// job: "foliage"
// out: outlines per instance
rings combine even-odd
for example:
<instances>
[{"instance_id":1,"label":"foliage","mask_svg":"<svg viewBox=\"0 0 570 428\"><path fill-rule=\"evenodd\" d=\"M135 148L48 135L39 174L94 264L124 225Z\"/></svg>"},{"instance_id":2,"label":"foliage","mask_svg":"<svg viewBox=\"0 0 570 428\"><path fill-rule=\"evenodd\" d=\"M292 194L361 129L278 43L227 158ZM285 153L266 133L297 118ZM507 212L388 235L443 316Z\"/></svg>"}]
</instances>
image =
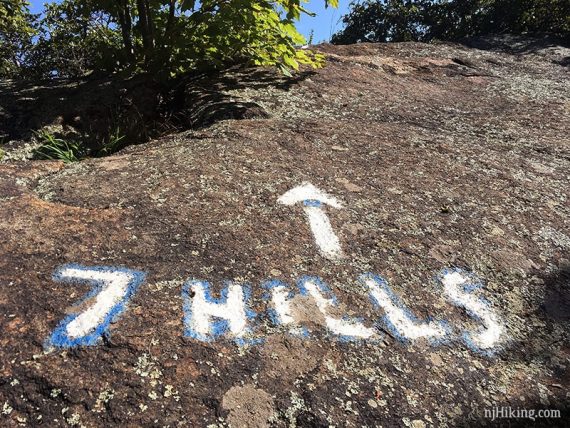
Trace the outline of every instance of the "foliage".
<instances>
[{"instance_id":1,"label":"foliage","mask_svg":"<svg viewBox=\"0 0 570 428\"><path fill-rule=\"evenodd\" d=\"M235 62L244 62L248 60L255 65L278 65L285 73L289 69L298 69L300 63L309 64L317 66L322 63L322 56L295 48L306 43L305 38L297 32L293 24L293 19L299 17L301 11L295 7L299 3L280 1L275 3L288 12L289 18L283 19L271 4L267 3L247 0L230 0L227 6L225 6L215 15L207 14L200 19L199 28L203 26L206 37L201 37L201 31L194 30L187 36L194 41L192 49L198 49L185 57L200 58L199 67L212 63L220 67ZM205 57L206 63L202 62Z\"/></svg>"},{"instance_id":2,"label":"foliage","mask_svg":"<svg viewBox=\"0 0 570 428\"><path fill-rule=\"evenodd\" d=\"M98 9L95 1L91 0L76 1L72 0L65 0L60 3L45 4L44 15L38 24L38 38L27 54L28 73L34 77L73 77L83 75L93 70L114 71L121 62L121 52L120 37L113 25L111 17Z\"/></svg>"},{"instance_id":3,"label":"foliage","mask_svg":"<svg viewBox=\"0 0 570 428\"><path fill-rule=\"evenodd\" d=\"M16 74L22 66L23 58L23 53L32 43L32 38L35 34L34 27L34 23L35 17L29 12L27 0L0 0L0 77L5 76L12 76Z\"/></svg>"},{"instance_id":4,"label":"foliage","mask_svg":"<svg viewBox=\"0 0 570 428\"><path fill-rule=\"evenodd\" d=\"M301 13L308 13L301 5L301 0L205 0L198 2L191 0L140 0L132 1L125 0L112 3L113 7L107 6L106 11L115 18L121 32L125 56L143 69L151 71L167 71L171 74L177 74L191 69L220 68L231 64L248 62L257 65L276 65L284 70L297 69L300 63L318 66L322 63L322 57L296 48L306 43L305 38L295 29L294 22L300 18ZM327 5L337 6L337 0L325 0Z\"/></svg>"},{"instance_id":5,"label":"foliage","mask_svg":"<svg viewBox=\"0 0 570 428\"><path fill-rule=\"evenodd\" d=\"M403 41L457 40L469 36L503 33L521 34L526 33L548 33L570 40L570 0L364 0L363 2L351 3L351 12L342 19L346 28L333 36L332 43L342 44L368 41L372 42Z\"/></svg>"},{"instance_id":6,"label":"foliage","mask_svg":"<svg viewBox=\"0 0 570 428\"><path fill-rule=\"evenodd\" d=\"M34 150L34 157L39 159L50 160L61 160L66 163L77 162L85 155L85 151L80 143L72 141L67 141L56 137L52 134L45 130L41 130L35 133L36 138L42 144Z\"/></svg>"},{"instance_id":7,"label":"foliage","mask_svg":"<svg viewBox=\"0 0 570 428\"><path fill-rule=\"evenodd\" d=\"M28 19L26 0L10 0L10 9L21 15L17 24L27 36L17 35L12 28L1 33L13 35L15 40L33 39L33 43L17 49L25 59L4 74L25 74L35 77L61 77L80 76L92 71L104 71L149 72L165 79L193 70L207 70L239 63L258 65L276 65L286 73L304 63L317 67L323 64L323 56L310 51L298 49L307 42L294 25L303 13L310 13L301 5L308 0L67 0L46 4L42 19ZM339 0L324 0L326 5L337 6ZM11 54L2 52L1 58L13 58ZM9 0L0 0L0 5Z\"/></svg>"}]
</instances>

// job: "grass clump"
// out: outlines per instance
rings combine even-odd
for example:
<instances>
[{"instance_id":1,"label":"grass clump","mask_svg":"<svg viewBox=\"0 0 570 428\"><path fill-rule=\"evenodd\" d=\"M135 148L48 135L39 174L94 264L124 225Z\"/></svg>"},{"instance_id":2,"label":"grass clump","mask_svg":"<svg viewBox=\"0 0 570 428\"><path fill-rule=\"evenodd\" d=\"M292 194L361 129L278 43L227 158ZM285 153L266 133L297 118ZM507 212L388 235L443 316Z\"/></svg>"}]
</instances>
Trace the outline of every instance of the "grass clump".
<instances>
[{"instance_id":1,"label":"grass clump","mask_svg":"<svg viewBox=\"0 0 570 428\"><path fill-rule=\"evenodd\" d=\"M125 139L125 135L121 134L118 126L113 132L111 132L108 138L108 142L100 149L96 152L96 156L101 157L107 156L115 153L125 147L126 143Z\"/></svg>"},{"instance_id":2,"label":"grass clump","mask_svg":"<svg viewBox=\"0 0 570 428\"><path fill-rule=\"evenodd\" d=\"M78 162L85 154L85 149L79 142L65 140L57 137L49 132L44 130L39 131L35 132L36 139L41 143L33 152L35 158L46 160L60 160L66 163Z\"/></svg>"}]
</instances>

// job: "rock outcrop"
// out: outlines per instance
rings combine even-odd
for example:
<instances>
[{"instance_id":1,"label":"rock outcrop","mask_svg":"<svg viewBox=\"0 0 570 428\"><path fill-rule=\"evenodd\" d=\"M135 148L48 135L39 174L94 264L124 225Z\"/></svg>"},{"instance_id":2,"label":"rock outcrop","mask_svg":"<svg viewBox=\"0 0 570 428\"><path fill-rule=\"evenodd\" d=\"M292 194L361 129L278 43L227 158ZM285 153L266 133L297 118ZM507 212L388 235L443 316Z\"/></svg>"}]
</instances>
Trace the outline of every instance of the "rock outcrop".
<instances>
[{"instance_id":1,"label":"rock outcrop","mask_svg":"<svg viewBox=\"0 0 570 428\"><path fill-rule=\"evenodd\" d=\"M207 97L188 113L188 125L204 122L202 126L125 148L116 155L73 163L7 160L0 164L0 421L1 426L266 426L475 426L490 422L495 405L521 409L560 409L567 418L570 382L570 82L567 64L570 50L555 46L505 50L481 50L460 45L406 43L319 47L329 57L325 69L304 72L292 82L269 72L233 71L208 84L218 92L211 99L238 100L241 121L220 113ZM303 192L297 205L278 204L281 194L306 182L330 196ZM89 279L101 280L91 295ZM322 250L337 242L339 253ZM559 425L563 419L549 418L544 422ZM203 294L208 281L211 295Z\"/></svg>"}]
</instances>

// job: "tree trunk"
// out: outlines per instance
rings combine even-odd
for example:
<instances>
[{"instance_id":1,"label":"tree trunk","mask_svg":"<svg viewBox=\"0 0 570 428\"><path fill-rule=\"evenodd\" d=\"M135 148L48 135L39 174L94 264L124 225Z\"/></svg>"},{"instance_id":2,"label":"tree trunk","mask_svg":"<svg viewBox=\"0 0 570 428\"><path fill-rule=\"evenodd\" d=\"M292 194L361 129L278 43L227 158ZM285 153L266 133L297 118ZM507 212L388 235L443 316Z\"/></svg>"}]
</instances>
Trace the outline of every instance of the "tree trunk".
<instances>
[{"instance_id":1,"label":"tree trunk","mask_svg":"<svg viewBox=\"0 0 570 428\"><path fill-rule=\"evenodd\" d=\"M155 40L155 36L154 19L152 10L150 6L150 0L145 0L145 4L147 13L147 19L150 37L151 50L152 49L154 48Z\"/></svg>"},{"instance_id":2,"label":"tree trunk","mask_svg":"<svg viewBox=\"0 0 570 428\"><path fill-rule=\"evenodd\" d=\"M143 44L144 51L145 55L145 63L148 63L152 57L152 53L154 45L153 40L153 32L149 5L147 1L143 0L137 0L137 6L139 17L139 23Z\"/></svg>"},{"instance_id":3,"label":"tree trunk","mask_svg":"<svg viewBox=\"0 0 570 428\"><path fill-rule=\"evenodd\" d=\"M132 41L132 20L129 6L128 5L128 0L120 0L117 5L118 15L119 24L121 28L121 32L126 56L129 61L133 61L132 60L134 56L134 51Z\"/></svg>"}]
</instances>

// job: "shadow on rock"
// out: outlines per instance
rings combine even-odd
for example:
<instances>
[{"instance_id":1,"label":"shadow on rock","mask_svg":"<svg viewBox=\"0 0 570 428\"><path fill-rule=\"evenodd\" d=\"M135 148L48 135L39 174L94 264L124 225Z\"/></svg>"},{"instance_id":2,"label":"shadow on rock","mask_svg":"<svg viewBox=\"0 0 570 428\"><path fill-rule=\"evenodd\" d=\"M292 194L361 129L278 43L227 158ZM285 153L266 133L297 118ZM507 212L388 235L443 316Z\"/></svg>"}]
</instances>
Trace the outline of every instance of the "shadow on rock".
<instances>
[{"instance_id":1,"label":"shadow on rock","mask_svg":"<svg viewBox=\"0 0 570 428\"><path fill-rule=\"evenodd\" d=\"M272 70L238 67L220 72L187 76L172 82L159 82L150 75L140 75L127 79L116 76L107 78L61 79L38 82L0 82L0 141L30 141L34 132L46 127L57 137L79 141L92 153L96 153L120 136L121 143L113 152L128 145L142 143L171 131L204 128L222 120L264 118L269 117L268 113L256 103L228 95L228 91L246 88L256 91L270 86L285 89L309 76L312 72L299 72L296 77L288 78Z\"/></svg>"},{"instance_id":2,"label":"shadow on rock","mask_svg":"<svg viewBox=\"0 0 570 428\"><path fill-rule=\"evenodd\" d=\"M129 79L116 77L105 79L56 79L52 81L36 82L11 82L0 85L0 132L5 140L29 140L35 132L47 126L57 131L49 130L59 137L72 136L88 148L96 150L108 143L112 135L119 133L126 143L145 141L159 119L158 113L161 100L161 86L148 77L142 75Z\"/></svg>"},{"instance_id":3,"label":"shadow on rock","mask_svg":"<svg viewBox=\"0 0 570 428\"><path fill-rule=\"evenodd\" d=\"M172 114L171 119L175 126L184 129L196 129L210 126L219 121L233 119L259 119L268 118L269 114L257 102L243 100L229 94L228 92L242 89L259 90L270 87L285 90L311 76L315 72L307 71L300 72L294 77L286 77L270 69L233 68L213 75L205 75L188 79L184 79L174 88L169 110Z\"/></svg>"},{"instance_id":4,"label":"shadow on rock","mask_svg":"<svg viewBox=\"0 0 570 428\"><path fill-rule=\"evenodd\" d=\"M545 292L543 304L541 308L545 315L553 322L557 322L570 323L570 266L565 266L545 278L544 285Z\"/></svg>"},{"instance_id":5,"label":"shadow on rock","mask_svg":"<svg viewBox=\"0 0 570 428\"><path fill-rule=\"evenodd\" d=\"M558 38L550 35L545 35L534 37L529 37L504 34L505 35L492 35L472 37L461 40L460 42L467 47L496 52L502 52L517 56L533 54L547 58L553 63L567 68L570 64L570 40Z\"/></svg>"},{"instance_id":6,"label":"shadow on rock","mask_svg":"<svg viewBox=\"0 0 570 428\"><path fill-rule=\"evenodd\" d=\"M505 52L512 54L522 54L537 53L547 48L564 47L570 47L569 41L549 35L545 35L534 37L521 36L515 35L503 34L501 35L494 35L478 36L466 38L460 42L466 46L482 50L498 51Z\"/></svg>"}]
</instances>

